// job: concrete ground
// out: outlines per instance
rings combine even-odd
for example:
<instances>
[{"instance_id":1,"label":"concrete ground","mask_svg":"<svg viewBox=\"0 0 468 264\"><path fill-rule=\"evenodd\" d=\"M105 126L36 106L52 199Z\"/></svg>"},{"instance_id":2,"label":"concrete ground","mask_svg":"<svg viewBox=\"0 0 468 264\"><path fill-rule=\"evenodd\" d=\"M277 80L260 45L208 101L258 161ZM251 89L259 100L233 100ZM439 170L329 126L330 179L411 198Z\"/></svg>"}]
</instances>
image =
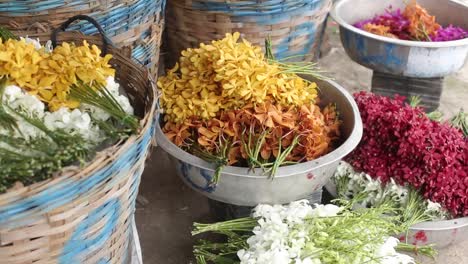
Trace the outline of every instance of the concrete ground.
<instances>
[{"instance_id":1,"label":"concrete ground","mask_svg":"<svg viewBox=\"0 0 468 264\"><path fill-rule=\"evenodd\" d=\"M170 165L167 155L160 149L156 148L148 162L141 184L139 201L136 212L137 225L142 247L144 264L184 264L193 263L192 250L193 239L190 234L193 222L209 222L213 219L210 214L207 199L188 188L182 182L175 174L174 170ZM332 75L336 81L351 92L370 89L371 71L351 61L346 55L340 44L337 26L331 23L328 29L331 47L330 52L320 60L320 65ZM460 72L445 79L445 86L442 97L440 109L448 115L452 115L462 107L468 110L468 64ZM440 251L438 257L434 260L421 260L422 263L434 263L455 264L468 263L468 242Z\"/></svg>"}]
</instances>

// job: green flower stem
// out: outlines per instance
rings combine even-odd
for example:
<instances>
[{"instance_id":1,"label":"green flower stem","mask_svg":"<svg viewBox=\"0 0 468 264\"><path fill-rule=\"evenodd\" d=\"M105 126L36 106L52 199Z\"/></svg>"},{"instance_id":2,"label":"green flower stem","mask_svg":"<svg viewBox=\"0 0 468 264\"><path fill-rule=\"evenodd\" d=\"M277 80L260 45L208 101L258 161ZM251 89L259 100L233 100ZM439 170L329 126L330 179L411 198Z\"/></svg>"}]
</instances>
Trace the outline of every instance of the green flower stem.
<instances>
[{"instance_id":1,"label":"green flower stem","mask_svg":"<svg viewBox=\"0 0 468 264\"><path fill-rule=\"evenodd\" d=\"M312 62L291 62L287 61L296 57L301 57L305 55L300 55L292 56L281 59L277 59L273 56L271 38L267 37L265 40L265 57L268 62L273 64L273 63L278 65L282 73L289 74L297 74L311 76L320 80L325 80L329 78L322 74L326 72L320 70L316 63Z\"/></svg>"},{"instance_id":2,"label":"green flower stem","mask_svg":"<svg viewBox=\"0 0 468 264\"><path fill-rule=\"evenodd\" d=\"M274 53L273 55L272 49L272 45L271 38L269 35L265 40L265 56L267 60L275 60Z\"/></svg>"},{"instance_id":3,"label":"green flower stem","mask_svg":"<svg viewBox=\"0 0 468 264\"><path fill-rule=\"evenodd\" d=\"M127 114L109 91L103 85L96 84L92 87L80 81L78 84L72 86L70 90L70 98L74 99L83 103L89 104L99 108L105 111L113 117L124 125L132 130L132 132L136 132L139 127L138 119L135 116Z\"/></svg>"},{"instance_id":4,"label":"green flower stem","mask_svg":"<svg viewBox=\"0 0 468 264\"><path fill-rule=\"evenodd\" d=\"M286 148L284 152L281 152L282 145L282 141L280 138L279 143L278 156L270 170L270 178L273 179L276 174L279 167L283 165L286 160L286 159L290 154L293 149L294 149L299 142L299 139L300 135L296 135L293 140L291 144Z\"/></svg>"},{"instance_id":5,"label":"green flower stem","mask_svg":"<svg viewBox=\"0 0 468 264\"><path fill-rule=\"evenodd\" d=\"M104 121L97 119L91 115L90 115L93 122L97 124L100 130L104 131L104 132L111 140L115 141L119 139L123 139L128 138L131 133L132 133L132 129L123 128L119 128L115 125L109 122Z\"/></svg>"},{"instance_id":6,"label":"green flower stem","mask_svg":"<svg viewBox=\"0 0 468 264\"><path fill-rule=\"evenodd\" d=\"M421 102L421 100L420 96L412 96L409 98L409 102L410 106L414 108L419 106Z\"/></svg>"},{"instance_id":7,"label":"green flower stem","mask_svg":"<svg viewBox=\"0 0 468 264\"><path fill-rule=\"evenodd\" d=\"M254 139L255 135L255 130L254 132L252 126L251 129L248 134L248 140L246 143L244 139L241 140L245 151L246 151L247 157L247 162L249 166L250 170L254 170L255 168L259 167L263 169L265 164L261 162L259 157L261 149L265 143L266 137L270 130L266 130L262 132L258 138ZM252 148L253 145L253 150Z\"/></svg>"},{"instance_id":8,"label":"green flower stem","mask_svg":"<svg viewBox=\"0 0 468 264\"><path fill-rule=\"evenodd\" d=\"M219 147L217 153L214 154L210 153L197 144L194 145L190 150L194 155L199 157L204 160L209 162L214 163L216 169L212 178L209 184L212 186L216 186L219 182L221 173L223 168L228 164L228 158L229 152L232 146L230 142L225 140L220 137L219 141Z\"/></svg>"},{"instance_id":9,"label":"green flower stem","mask_svg":"<svg viewBox=\"0 0 468 264\"><path fill-rule=\"evenodd\" d=\"M453 126L461 130L466 138L467 136L468 138L468 113L465 113L463 109L461 109L457 115L453 117L450 121L452 125Z\"/></svg>"},{"instance_id":10,"label":"green flower stem","mask_svg":"<svg viewBox=\"0 0 468 264\"><path fill-rule=\"evenodd\" d=\"M12 33L12 32L7 29L3 27L0 27L0 38L4 41L5 41L9 39L14 39L18 40L19 38Z\"/></svg>"},{"instance_id":11,"label":"green flower stem","mask_svg":"<svg viewBox=\"0 0 468 264\"><path fill-rule=\"evenodd\" d=\"M12 135L4 135L0 136L1 142L7 146L0 148L0 163L3 167L0 171L0 193L6 190L19 180L24 184L28 184L49 178L57 171L76 162L84 163L84 161L89 155L91 151L90 147L84 139L80 136L72 135L60 130L54 131L49 130L42 121L34 117L30 117L7 106L10 111L43 132L45 136L28 140L21 138L16 138Z\"/></svg>"},{"instance_id":12,"label":"green flower stem","mask_svg":"<svg viewBox=\"0 0 468 264\"><path fill-rule=\"evenodd\" d=\"M430 215L428 215L424 205L424 200L423 196L419 194L417 190L411 188L408 193L406 205L402 209L401 223L406 225L408 229L411 226L421 222L429 221L432 219Z\"/></svg>"},{"instance_id":13,"label":"green flower stem","mask_svg":"<svg viewBox=\"0 0 468 264\"><path fill-rule=\"evenodd\" d=\"M195 255L197 260L197 264L205 264L209 262L219 264L236 264L240 262L235 260L231 258L225 257L222 255L212 253L208 251L195 249L194 251L194 255Z\"/></svg>"},{"instance_id":14,"label":"green flower stem","mask_svg":"<svg viewBox=\"0 0 468 264\"><path fill-rule=\"evenodd\" d=\"M433 258L437 255L437 251L434 249L434 245L427 245L421 246L413 245L405 243L399 243L396 248L397 251L409 252L422 255L428 257Z\"/></svg>"},{"instance_id":15,"label":"green flower stem","mask_svg":"<svg viewBox=\"0 0 468 264\"><path fill-rule=\"evenodd\" d=\"M443 117L443 113L437 110L434 111L426 114L428 118L434 121L441 122Z\"/></svg>"},{"instance_id":16,"label":"green flower stem","mask_svg":"<svg viewBox=\"0 0 468 264\"><path fill-rule=\"evenodd\" d=\"M194 231L192 231L192 235L196 235L208 232L215 232L217 233L229 231L232 232L250 232L257 224L257 220L250 217L242 218L217 223L209 224L194 223Z\"/></svg>"}]
</instances>

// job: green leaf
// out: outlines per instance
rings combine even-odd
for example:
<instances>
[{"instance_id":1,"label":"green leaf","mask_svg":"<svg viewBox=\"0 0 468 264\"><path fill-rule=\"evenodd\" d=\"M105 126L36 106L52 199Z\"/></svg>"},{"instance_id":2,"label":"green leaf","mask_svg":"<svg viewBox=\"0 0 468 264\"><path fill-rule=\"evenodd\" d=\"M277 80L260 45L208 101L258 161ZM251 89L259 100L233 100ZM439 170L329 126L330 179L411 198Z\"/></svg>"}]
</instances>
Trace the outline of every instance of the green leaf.
<instances>
[{"instance_id":1,"label":"green leaf","mask_svg":"<svg viewBox=\"0 0 468 264\"><path fill-rule=\"evenodd\" d=\"M275 60L275 58L272 49L272 43L271 38L269 35L265 40L265 55L266 59L270 61L271 60Z\"/></svg>"},{"instance_id":2,"label":"green leaf","mask_svg":"<svg viewBox=\"0 0 468 264\"><path fill-rule=\"evenodd\" d=\"M415 108L419 106L421 102L421 100L420 96L411 96L409 99L409 103L411 107Z\"/></svg>"},{"instance_id":3,"label":"green leaf","mask_svg":"<svg viewBox=\"0 0 468 264\"><path fill-rule=\"evenodd\" d=\"M443 115L443 113L439 111L436 110L436 111L431 112L427 114L427 117L432 120L435 121L439 122L442 121Z\"/></svg>"},{"instance_id":4,"label":"green leaf","mask_svg":"<svg viewBox=\"0 0 468 264\"><path fill-rule=\"evenodd\" d=\"M4 41L8 40L9 39L17 39L15 40L19 39L18 37L14 35L11 31L5 28L0 26L0 38Z\"/></svg>"},{"instance_id":5,"label":"green leaf","mask_svg":"<svg viewBox=\"0 0 468 264\"><path fill-rule=\"evenodd\" d=\"M453 127L460 129L463 133L465 137L468 137L468 113L465 113L463 109L461 109L458 114L453 117L450 121Z\"/></svg>"}]
</instances>

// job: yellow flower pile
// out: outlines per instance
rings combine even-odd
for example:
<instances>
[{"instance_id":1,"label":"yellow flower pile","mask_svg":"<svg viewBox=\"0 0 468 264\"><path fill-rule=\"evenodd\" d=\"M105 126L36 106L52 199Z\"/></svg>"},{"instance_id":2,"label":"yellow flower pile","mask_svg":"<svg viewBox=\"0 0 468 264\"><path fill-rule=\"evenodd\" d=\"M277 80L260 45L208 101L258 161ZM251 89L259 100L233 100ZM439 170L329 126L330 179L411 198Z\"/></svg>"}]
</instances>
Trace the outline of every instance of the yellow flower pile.
<instances>
[{"instance_id":1,"label":"yellow flower pile","mask_svg":"<svg viewBox=\"0 0 468 264\"><path fill-rule=\"evenodd\" d=\"M81 46L77 46L67 43L63 43L57 47L50 53L46 52L45 49L36 50L33 44L27 43L23 40L16 40L10 39L6 41L0 41L0 77L7 77L9 83L14 84L37 96L43 101L47 103L50 110L54 111L63 106L74 108L79 106L79 102L71 100L68 97L71 86L80 80L88 84L96 83L105 84L106 78L115 74L109 63L112 55L100 56L101 52L98 47L94 45L90 46L85 40Z\"/></svg>"},{"instance_id":2,"label":"yellow flower pile","mask_svg":"<svg viewBox=\"0 0 468 264\"><path fill-rule=\"evenodd\" d=\"M200 117L205 120L215 117L220 110L238 109L248 104L260 104L270 101L274 101L284 106L299 106L311 102L317 97L316 84L308 82L295 74L283 73L279 65L267 61L260 47L254 46L245 40L238 42L239 33L227 34L223 40L213 41L210 45L200 44L200 48L184 50L178 64L172 69L168 71L166 76L159 78L158 86L162 91L161 104L166 113L166 121L180 123L193 116Z\"/></svg>"}]
</instances>

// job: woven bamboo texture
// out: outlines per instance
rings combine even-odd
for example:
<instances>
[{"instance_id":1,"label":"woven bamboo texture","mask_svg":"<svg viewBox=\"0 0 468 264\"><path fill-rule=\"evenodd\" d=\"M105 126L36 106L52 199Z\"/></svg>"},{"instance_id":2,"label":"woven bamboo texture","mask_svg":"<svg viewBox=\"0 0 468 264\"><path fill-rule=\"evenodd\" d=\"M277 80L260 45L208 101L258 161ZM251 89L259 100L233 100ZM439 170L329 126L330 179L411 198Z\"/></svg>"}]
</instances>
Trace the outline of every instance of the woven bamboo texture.
<instances>
[{"instance_id":1,"label":"woven bamboo texture","mask_svg":"<svg viewBox=\"0 0 468 264\"><path fill-rule=\"evenodd\" d=\"M155 74L157 70L162 33L164 25L164 18L165 0L47 0L24 0L18 1L0 0L0 25L4 26L13 31L16 35L34 37L49 37L52 29L56 28L70 17L83 14L93 17L104 29L106 33L117 47L128 46L132 48L132 54L134 59L150 68L151 72ZM78 30L88 35L97 33L94 27L85 22L79 22L69 29Z\"/></svg>"},{"instance_id":2,"label":"woven bamboo texture","mask_svg":"<svg viewBox=\"0 0 468 264\"><path fill-rule=\"evenodd\" d=\"M141 177L152 140L155 121L154 114L156 102L156 90L149 78L148 72L117 49L111 48L107 50L114 56L111 63L116 70L116 79L124 88L129 97L137 115L141 118L141 129L139 133L98 153L95 158L84 167L74 166L65 169L53 178L28 186L17 186L0 195L0 263L10 264L51 263L69 264L80 263L127 263L128 250L136 198ZM59 41L81 43L84 38L92 43L100 44L100 38L87 36L74 32L67 32L59 34Z\"/></svg>"},{"instance_id":3,"label":"woven bamboo texture","mask_svg":"<svg viewBox=\"0 0 468 264\"><path fill-rule=\"evenodd\" d=\"M167 50L170 54L168 64L174 64L170 59L178 58L182 50L191 47L196 47L201 42L207 43L213 40L223 38L225 33L240 32L246 39L255 44L263 47L266 36L271 36L274 54L278 58L284 58L294 56L296 60L312 60L317 57L326 19L332 4L332 0L255 0L247 1L233 0L229 1L219 0L198 1L194 0L173 0L168 2L166 34L167 40Z\"/></svg>"}]
</instances>

